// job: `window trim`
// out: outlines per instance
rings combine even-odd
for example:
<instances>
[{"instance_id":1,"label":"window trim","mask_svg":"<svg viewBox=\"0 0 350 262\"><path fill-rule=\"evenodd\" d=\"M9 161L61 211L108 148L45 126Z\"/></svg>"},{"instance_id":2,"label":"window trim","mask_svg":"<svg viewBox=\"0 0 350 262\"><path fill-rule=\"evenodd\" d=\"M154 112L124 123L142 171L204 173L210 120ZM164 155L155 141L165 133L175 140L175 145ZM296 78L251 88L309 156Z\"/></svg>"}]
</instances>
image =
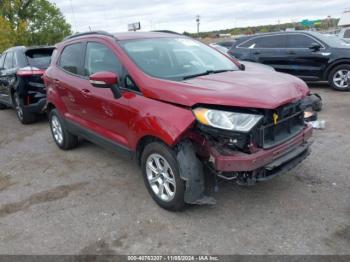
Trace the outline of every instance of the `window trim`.
<instances>
[{"instance_id":1,"label":"window trim","mask_svg":"<svg viewBox=\"0 0 350 262\"><path fill-rule=\"evenodd\" d=\"M120 65L120 74L118 71L118 75L120 75L120 77L123 73L123 65L121 60L110 47L105 44L101 42L95 41L86 41L84 50L83 59L83 73L85 69L85 65L87 50L89 42L90 43L94 43L102 45L109 49L114 55L117 59ZM85 77L89 78L89 76L85 76L84 74Z\"/></svg>"},{"instance_id":2,"label":"window trim","mask_svg":"<svg viewBox=\"0 0 350 262\"><path fill-rule=\"evenodd\" d=\"M238 45L237 44L236 48L245 49L253 49L248 47L242 47L240 46L254 39L258 38L275 36L282 35L302 35L308 37L312 39L316 42L321 45L321 49L326 49L325 45L319 41L319 40L312 36L304 33L291 33L287 34L278 34L262 35L258 36L260 35L255 36L244 41ZM298 49L309 50L309 48L295 48L287 47L284 47L280 48L253 48L254 49Z\"/></svg>"}]
</instances>

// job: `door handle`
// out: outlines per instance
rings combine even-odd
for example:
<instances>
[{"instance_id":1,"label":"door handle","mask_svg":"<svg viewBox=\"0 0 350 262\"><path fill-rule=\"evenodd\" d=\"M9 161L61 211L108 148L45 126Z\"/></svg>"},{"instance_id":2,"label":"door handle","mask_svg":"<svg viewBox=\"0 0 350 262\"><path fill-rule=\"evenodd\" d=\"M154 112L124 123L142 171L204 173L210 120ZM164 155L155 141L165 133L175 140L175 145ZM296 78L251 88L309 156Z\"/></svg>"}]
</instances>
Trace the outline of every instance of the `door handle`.
<instances>
[{"instance_id":1,"label":"door handle","mask_svg":"<svg viewBox=\"0 0 350 262\"><path fill-rule=\"evenodd\" d=\"M82 89L81 92L84 97L86 97L90 96L90 90L86 89Z\"/></svg>"}]
</instances>

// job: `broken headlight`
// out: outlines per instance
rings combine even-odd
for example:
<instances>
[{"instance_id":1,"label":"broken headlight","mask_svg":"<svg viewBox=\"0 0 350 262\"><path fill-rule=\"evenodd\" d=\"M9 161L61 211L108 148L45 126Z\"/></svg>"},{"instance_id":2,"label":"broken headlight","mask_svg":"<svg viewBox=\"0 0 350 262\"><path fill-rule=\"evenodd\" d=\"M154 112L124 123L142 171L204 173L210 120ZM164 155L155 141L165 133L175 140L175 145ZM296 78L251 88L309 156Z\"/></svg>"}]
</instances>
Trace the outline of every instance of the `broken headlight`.
<instances>
[{"instance_id":1,"label":"broken headlight","mask_svg":"<svg viewBox=\"0 0 350 262\"><path fill-rule=\"evenodd\" d=\"M212 109L201 108L197 108L193 111L197 120L202 124L209 126L215 127L221 129L236 131L243 132L248 132L264 117L261 115L257 115L253 114L243 113L224 111Z\"/></svg>"}]
</instances>

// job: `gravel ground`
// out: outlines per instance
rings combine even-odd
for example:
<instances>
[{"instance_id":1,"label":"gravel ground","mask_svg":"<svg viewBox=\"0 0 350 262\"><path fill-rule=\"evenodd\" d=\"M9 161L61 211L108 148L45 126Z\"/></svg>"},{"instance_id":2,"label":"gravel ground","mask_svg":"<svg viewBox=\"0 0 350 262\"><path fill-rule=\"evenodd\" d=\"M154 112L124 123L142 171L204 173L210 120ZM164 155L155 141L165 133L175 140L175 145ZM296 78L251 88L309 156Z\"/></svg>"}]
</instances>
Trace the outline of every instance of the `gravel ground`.
<instances>
[{"instance_id":1,"label":"gravel ground","mask_svg":"<svg viewBox=\"0 0 350 262\"><path fill-rule=\"evenodd\" d=\"M298 167L287 174L256 186L247 188L228 183L221 185L220 190L216 195L217 205L212 207L191 207L180 213L170 213L160 208L153 202L145 188L140 171L134 163L104 149L84 141L77 149L67 152L60 151L53 142L46 119L29 126L22 126L17 120L13 110L0 111L0 254L7 254L285 254L350 254L350 93L334 92L325 85L313 85L312 90L323 96L325 106L319 118L327 121L326 130L315 131L312 155Z\"/></svg>"}]
</instances>

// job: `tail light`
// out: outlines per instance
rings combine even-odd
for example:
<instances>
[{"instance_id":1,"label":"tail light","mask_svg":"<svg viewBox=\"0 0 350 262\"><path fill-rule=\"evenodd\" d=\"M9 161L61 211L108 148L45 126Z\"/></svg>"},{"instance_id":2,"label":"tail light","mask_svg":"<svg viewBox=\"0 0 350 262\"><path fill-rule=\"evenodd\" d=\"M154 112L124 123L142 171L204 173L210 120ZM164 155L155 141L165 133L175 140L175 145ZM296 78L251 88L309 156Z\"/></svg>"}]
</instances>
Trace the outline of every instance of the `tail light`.
<instances>
[{"instance_id":1,"label":"tail light","mask_svg":"<svg viewBox=\"0 0 350 262\"><path fill-rule=\"evenodd\" d=\"M17 72L17 76L26 77L36 75L43 75L45 71L46 70L36 68L34 67L23 67L25 68L20 68Z\"/></svg>"}]
</instances>

